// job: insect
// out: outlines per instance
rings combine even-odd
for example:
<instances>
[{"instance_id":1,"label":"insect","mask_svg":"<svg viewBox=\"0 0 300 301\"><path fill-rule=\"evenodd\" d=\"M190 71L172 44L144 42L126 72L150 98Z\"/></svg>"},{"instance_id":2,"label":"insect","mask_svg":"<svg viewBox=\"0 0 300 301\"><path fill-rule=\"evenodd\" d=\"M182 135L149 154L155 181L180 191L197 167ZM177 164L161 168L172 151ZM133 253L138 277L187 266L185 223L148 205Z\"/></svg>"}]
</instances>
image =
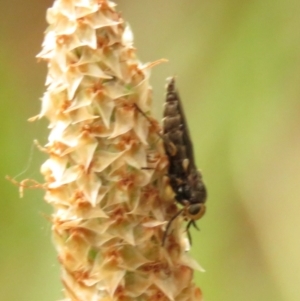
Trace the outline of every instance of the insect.
<instances>
[{"instance_id":1,"label":"insect","mask_svg":"<svg viewBox=\"0 0 300 301\"><path fill-rule=\"evenodd\" d=\"M175 200L184 207L176 213L170 220L167 225L162 244L164 244L169 229L172 223L179 215L183 214L184 218L188 221L186 228L190 242L191 242L191 236L189 230L191 225L198 229L195 221L201 218L204 214L206 209L205 204L207 196L206 188L203 182L201 173L197 169L194 157L193 147L186 119L180 98L175 86L175 79L173 77L168 79L165 104L163 126L163 141L169 161L168 176L170 180L170 184L175 194Z\"/></svg>"},{"instance_id":2,"label":"insect","mask_svg":"<svg viewBox=\"0 0 300 301\"><path fill-rule=\"evenodd\" d=\"M174 192L176 201L183 206L170 220L167 225L162 241L162 245L164 245L168 232L174 220L182 214L188 222L186 228L189 240L191 243L191 236L189 230L192 224L197 230L198 228L195 222L203 216L206 210L205 203L207 196L207 191L200 172L196 166L194 156L193 147L186 119L180 98L175 86L175 79L173 77L168 79L164 112L163 127L163 133L157 133L163 140L165 150L169 160L168 175L170 181L170 185ZM136 105L137 110L147 118L151 122L148 116Z\"/></svg>"}]
</instances>

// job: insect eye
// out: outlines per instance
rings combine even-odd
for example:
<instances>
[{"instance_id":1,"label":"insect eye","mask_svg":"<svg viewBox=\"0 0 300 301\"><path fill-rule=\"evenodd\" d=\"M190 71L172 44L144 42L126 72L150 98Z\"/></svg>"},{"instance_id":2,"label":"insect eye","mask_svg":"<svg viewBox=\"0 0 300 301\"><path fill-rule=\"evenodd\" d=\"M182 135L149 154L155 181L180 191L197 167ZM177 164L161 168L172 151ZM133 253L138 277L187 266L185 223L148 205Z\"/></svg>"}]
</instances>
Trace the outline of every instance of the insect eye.
<instances>
[{"instance_id":1,"label":"insect eye","mask_svg":"<svg viewBox=\"0 0 300 301\"><path fill-rule=\"evenodd\" d=\"M193 204L189 206L188 205L186 212L187 217L193 220L197 220L201 218L204 214L206 210L206 208L204 204Z\"/></svg>"}]
</instances>

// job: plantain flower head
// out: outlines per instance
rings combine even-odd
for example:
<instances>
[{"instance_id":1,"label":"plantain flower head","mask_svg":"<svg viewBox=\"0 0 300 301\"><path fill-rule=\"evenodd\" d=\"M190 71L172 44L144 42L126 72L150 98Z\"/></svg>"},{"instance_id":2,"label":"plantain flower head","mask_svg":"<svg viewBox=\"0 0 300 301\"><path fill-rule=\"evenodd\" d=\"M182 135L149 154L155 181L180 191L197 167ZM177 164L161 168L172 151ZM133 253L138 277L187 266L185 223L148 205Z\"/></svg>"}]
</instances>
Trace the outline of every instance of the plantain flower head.
<instances>
[{"instance_id":1,"label":"plantain flower head","mask_svg":"<svg viewBox=\"0 0 300 301\"><path fill-rule=\"evenodd\" d=\"M201 291L192 282L193 270L199 266L186 253L187 241L181 230L181 219L176 219L164 245L162 241L166 224L177 211L176 205L166 177L168 162L162 142L158 135L159 125L151 116L152 91L149 82L150 69L153 64L142 64L137 58L131 31L115 8L115 3L105 0L56 0L47 13L48 28L45 33L42 51L36 57L48 63L47 88L42 98L42 108L37 118L46 117L49 121L49 137L44 149L50 156L42 166L41 171L45 179L45 199L54 209L51 219L54 243L61 266L61 276L66 301L135 300L144 301L153 300L201 300Z\"/></svg>"}]
</instances>

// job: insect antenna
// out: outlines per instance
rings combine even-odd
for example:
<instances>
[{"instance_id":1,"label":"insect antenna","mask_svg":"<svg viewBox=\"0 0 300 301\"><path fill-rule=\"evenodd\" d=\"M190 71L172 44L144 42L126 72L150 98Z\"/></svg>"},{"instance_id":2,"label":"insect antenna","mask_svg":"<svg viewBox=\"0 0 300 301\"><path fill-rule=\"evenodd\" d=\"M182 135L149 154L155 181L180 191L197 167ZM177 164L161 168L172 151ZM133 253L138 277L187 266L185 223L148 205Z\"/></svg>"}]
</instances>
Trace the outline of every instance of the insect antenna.
<instances>
[{"instance_id":1,"label":"insect antenna","mask_svg":"<svg viewBox=\"0 0 300 301\"><path fill-rule=\"evenodd\" d=\"M199 232L200 230L200 229L197 225L195 221L196 220L192 220L192 224Z\"/></svg>"},{"instance_id":2,"label":"insect antenna","mask_svg":"<svg viewBox=\"0 0 300 301\"><path fill-rule=\"evenodd\" d=\"M190 229L189 229L191 225L194 225L195 227L195 222L192 220L190 220L187 225L186 227L186 231L188 236L188 239L191 246L192 244L192 237L190 231Z\"/></svg>"}]
</instances>

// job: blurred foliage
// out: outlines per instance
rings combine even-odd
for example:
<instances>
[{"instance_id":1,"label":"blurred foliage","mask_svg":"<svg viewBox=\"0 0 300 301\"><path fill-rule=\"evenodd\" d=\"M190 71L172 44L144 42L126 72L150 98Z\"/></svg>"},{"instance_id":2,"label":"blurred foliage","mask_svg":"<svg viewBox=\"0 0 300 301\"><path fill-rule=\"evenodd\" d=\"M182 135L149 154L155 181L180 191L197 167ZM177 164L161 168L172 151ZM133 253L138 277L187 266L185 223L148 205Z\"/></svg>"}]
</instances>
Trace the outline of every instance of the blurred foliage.
<instances>
[{"instance_id":1,"label":"blurred foliage","mask_svg":"<svg viewBox=\"0 0 300 301\"><path fill-rule=\"evenodd\" d=\"M300 177L299 103L300 51L300 2L296 0L263 0L161 1L119 0L118 4L125 20L129 22L135 35L135 43L140 59L145 62L163 58L169 59L169 63L156 67L153 71L152 82L154 89L154 110L157 117L161 117L165 79L168 75L177 75L180 90L194 141L198 164L201 168L209 190L208 209L207 215L199 222L200 232L193 231L192 253L208 272L196 274L196 282L202 288L206 300L249 300L299 301L300 255L299 227L300 197L299 185ZM4 179L5 175L17 176L18 180L29 177L39 179L39 166L46 158L33 147L32 140L37 138L43 145L47 138L46 121L30 124L25 120L38 113L40 104L38 98L43 94L46 64L37 65L34 58L39 51L46 25L44 19L46 8L52 5L51 1L12 1L2 2L0 14L0 49L1 159L0 262L1 300L37 300L52 301L60 298L59 267L51 240L50 225L45 217L51 210L43 202L43 191L26 191L23 199L18 198L18 189Z\"/></svg>"}]
</instances>

